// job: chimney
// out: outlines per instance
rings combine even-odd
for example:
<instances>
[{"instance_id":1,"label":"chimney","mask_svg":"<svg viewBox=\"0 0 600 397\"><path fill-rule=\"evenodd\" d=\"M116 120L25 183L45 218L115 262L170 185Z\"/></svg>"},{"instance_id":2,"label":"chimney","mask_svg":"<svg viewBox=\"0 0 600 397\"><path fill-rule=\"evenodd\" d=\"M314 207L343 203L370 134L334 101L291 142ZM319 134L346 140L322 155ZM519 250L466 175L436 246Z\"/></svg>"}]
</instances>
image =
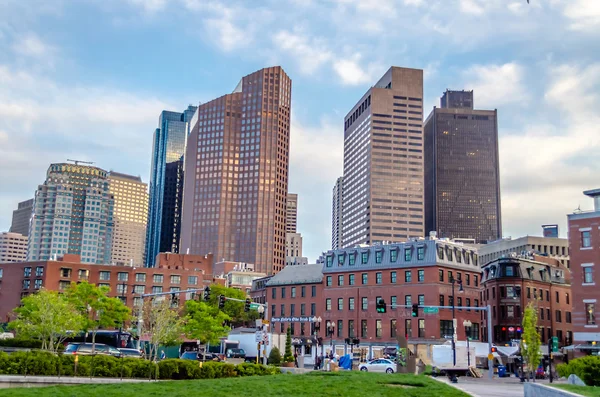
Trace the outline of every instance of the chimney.
<instances>
[{"instance_id":1,"label":"chimney","mask_svg":"<svg viewBox=\"0 0 600 397\"><path fill-rule=\"evenodd\" d=\"M596 189L585 191L582 193L589 197L593 198L594 202L594 211L600 211L600 188Z\"/></svg>"}]
</instances>

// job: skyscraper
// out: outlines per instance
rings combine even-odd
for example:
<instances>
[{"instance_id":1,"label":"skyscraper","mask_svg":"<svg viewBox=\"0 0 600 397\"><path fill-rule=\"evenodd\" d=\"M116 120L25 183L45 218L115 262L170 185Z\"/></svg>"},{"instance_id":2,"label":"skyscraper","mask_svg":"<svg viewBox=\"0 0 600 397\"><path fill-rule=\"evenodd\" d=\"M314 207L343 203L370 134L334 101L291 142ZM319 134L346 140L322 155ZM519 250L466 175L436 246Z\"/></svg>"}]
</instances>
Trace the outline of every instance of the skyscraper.
<instances>
[{"instance_id":1,"label":"skyscraper","mask_svg":"<svg viewBox=\"0 0 600 397\"><path fill-rule=\"evenodd\" d=\"M7 232L2 232L0 235L0 263L19 262L25 262L27 255L28 237L19 233Z\"/></svg>"},{"instance_id":2,"label":"skyscraper","mask_svg":"<svg viewBox=\"0 0 600 397\"><path fill-rule=\"evenodd\" d=\"M501 238L501 208L500 193L498 147L497 110L474 110L473 91L447 91L441 97L442 108L434 108L425 122L425 218L426 231L437 231L438 237L454 239L474 239L476 243L485 243Z\"/></svg>"},{"instance_id":3,"label":"skyscraper","mask_svg":"<svg viewBox=\"0 0 600 397\"><path fill-rule=\"evenodd\" d=\"M31 199L18 203L18 208L13 211L12 222L9 232L14 233L20 234L24 236L28 236L30 219L32 215L33 209L34 199Z\"/></svg>"},{"instance_id":4,"label":"skyscraper","mask_svg":"<svg viewBox=\"0 0 600 397\"><path fill-rule=\"evenodd\" d=\"M243 77L233 92L201 105L192 120L192 131L188 140L185 164L185 184L181 235L182 251L197 254L213 253L216 261L234 261L255 264L254 271L272 274L283 268L285 259L286 213L286 200L288 189L288 168L291 100L291 81L281 67L269 67Z\"/></svg>"},{"instance_id":5,"label":"skyscraper","mask_svg":"<svg viewBox=\"0 0 600 397\"><path fill-rule=\"evenodd\" d=\"M30 225L27 261L44 261L56 256L67 254L79 254L83 263L107 264L111 262L111 253L113 230L113 197L110 193L107 172L98 167L76 164L63 163L51 164L47 172L47 176L43 185L39 185L35 195L33 217Z\"/></svg>"},{"instance_id":6,"label":"skyscraper","mask_svg":"<svg viewBox=\"0 0 600 397\"><path fill-rule=\"evenodd\" d=\"M333 189L332 200L332 249L341 249L343 245L341 237L342 229L342 208L343 186L343 177L339 177L336 181Z\"/></svg>"},{"instance_id":7,"label":"skyscraper","mask_svg":"<svg viewBox=\"0 0 600 397\"><path fill-rule=\"evenodd\" d=\"M144 259L147 221L148 213L148 201L147 184L142 182L141 177L118 173L111 170L108 177L110 183L109 190L114 198L114 228L112 250L112 263L119 265L131 265L139 267L144 266Z\"/></svg>"},{"instance_id":8,"label":"skyscraper","mask_svg":"<svg viewBox=\"0 0 600 397\"><path fill-rule=\"evenodd\" d=\"M288 193L286 201L286 233L297 233L297 215L298 195L293 193Z\"/></svg>"},{"instance_id":9,"label":"skyscraper","mask_svg":"<svg viewBox=\"0 0 600 397\"><path fill-rule=\"evenodd\" d=\"M150 267L154 266L156 255L160 252L169 252L178 253L180 237L182 196L183 192L183 160L187 138L190 132L190 121L198 107L190 105L183 113L163 111L159 118L159 127L154 131L150 179L149 186L149 209L146 244L146 266Z\"/></svg>"},{"instance_id":10,"label":"skyscraper","mask_svg":"<svg viewBox=\"0 0 600 397\"><path fill-rule=\"evenodd\" d=\"M371 87L345 117L344 126L344 159L342 225L342 246L347 247L359 244L371 244L384 241L401 242L407 239L424 236L423 213L423 136L422 132L423 70L391 67L375 85Z\"/></svg>"}]
</instances>

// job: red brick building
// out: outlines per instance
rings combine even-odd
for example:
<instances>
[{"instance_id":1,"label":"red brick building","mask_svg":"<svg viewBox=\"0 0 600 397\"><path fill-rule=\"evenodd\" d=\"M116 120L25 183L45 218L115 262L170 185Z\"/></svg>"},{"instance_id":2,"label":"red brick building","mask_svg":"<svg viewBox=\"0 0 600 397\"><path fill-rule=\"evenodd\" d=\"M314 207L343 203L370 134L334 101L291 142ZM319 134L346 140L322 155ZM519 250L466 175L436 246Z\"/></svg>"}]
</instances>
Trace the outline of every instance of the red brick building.
<instances>
[{"instance_id":1,"label":"red brick building","mask_svg":"<svg viewBox=\"0 0 600 397\"><path fill-rule=\"evenodd\" d=\"M423 239L405 243L341 249L329 251L324 256L323 276L324 292L323 330L333 323L335 330L326 343L335 346L340 355L345 345L345 338L360 338L360 347L368 347L374 357L380 355L384 347L397 345L396 336L398 332L404 333L419 355L425 359L427 355L417 345L428 346L443 343L453 335L452 314L451 309L440 309L435 313L425 313L425 306L452 306L452 279L462 282L463 291L455 284L455 306L479 307L481 303L479 295L481 271L478 262L476 251L472 248L443 240ZM480 312L456 309L458 340L465 340L466 336L462 321L469 320L473 323L469 333L473 341L481 340L480 323ZM377 313L375 304L381 297L387 305L387 313ZM412 304L419 304L418 317L412 317Z\"/></svg>"},{"instance_id":2,"label":"red brick building","mask_svg":"<svg viewBox=\"0 0 600 397\"><path fill-rule=\"evenodd\" d=\"M523 313L528 303L533 300L538 311L538 327L542 343L546 343L551 336L558 336L560 346L571 344L572 338L572 309L571 274L567 267L557 260L552 258L535 255L518 255L514 254L508 257L499 258L488 263L483 266L482 290L480 299L484 305L490 305L492 310L493 343L504 345L512 340L521 338L522 330ZM482 317L483 328L487 329L486 316Z\"/></svg>"},{"instance_id":3,"label":"red brick building","mask_svg":"<svg viewBox=\"0 0 600 397\"><path fill-rule=\"evenodd\" d=\"M164 253L157 256L157 266L153 268L138 268L127 266L83 264L78 255L67 254L55 261L43 261L0 264L0 321L9 321L13 318L12 310L19 306L21 298L37 291L42 287L51 290L63 291L73 282L87 281L97 285L104 285L110 288L110 296L121 298L132 309L140 304L141 294L202 288L213 283L224 283L224 279L214 279L211 273L213 259L211 255L181 255ZM181 294L180 299L182 303L187 297Z\"/></svg>"},{"instance_id":4,"label":"red brick building","mask_svg":"<svg viewBox=\"0 0 600 397\"><path fill-rule=\"evenodd\" d=\"M573 292L573 342L578 353L589 353L600 348L598 344L591 343L600 341L600 331L596 315L598 314L598 302L600 298L600 275L599 271L600 261L600 189L584 191L584 194L594 199L594 211L579 212L568 215L569 241L569 249L571 253L571 265Z\"/></svg>"}]
</instances>

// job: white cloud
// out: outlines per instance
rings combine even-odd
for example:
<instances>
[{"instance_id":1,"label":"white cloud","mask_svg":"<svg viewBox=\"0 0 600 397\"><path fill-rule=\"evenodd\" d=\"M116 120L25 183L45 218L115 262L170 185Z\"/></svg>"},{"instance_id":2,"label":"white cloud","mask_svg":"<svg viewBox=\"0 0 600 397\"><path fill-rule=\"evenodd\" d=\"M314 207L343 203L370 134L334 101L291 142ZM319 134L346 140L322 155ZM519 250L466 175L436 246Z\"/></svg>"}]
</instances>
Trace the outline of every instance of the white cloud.
<instances>
[{"instance_id":1,"label":"white cloud","mask_svg":"<svg viewBox=\"0 0 600 397\"><path fill-rule=\"evenodd\" d=\"M51 46L45 43L35 34L30 32L18 38L15 42L12 47L17 54L27 56L39 58L44 57L48 57L53 53L55 49Z\"/></svg>"},{"instance_id":2,"label":"white cloud","mask_svg":"<svg viewBox=\"0 0 600 397\"><path fill-rule=\"evenodd\" d=\"M570 28L574 30L581 31L598 34L600 30L600 2L596 0L568 0L564 9L564 15L571 20Z\"/></svg>"},{"instance_id":3,"label":"white cloud","mask_svg":"<svg viewBox=\"0 0 600 397\"><path fill-rule=\"evenodd\" d=\"M305 74L312 74L324 64L332 59L332 54L321 39L315 38L311 39L307 36L299 32L291 32L286 30L282 30L274 35L273 42L278 48L287 53L294 58L299 65L300 71Z\"/></svg>"},{"instance_id":4,"label":"white cloud","mask_svg":"<svg viewBox=\"0 0 600 397\"><path fill-rule=\"evenodd\" d=\"M499 106L512 103L526 103L529 99L529 94L525 88L523 79L524 71L522 66L514 62L498 65L494 64L488 65L476 65L469 68L463 73L463 77L466 81L465 88L474 89L475 103L478 108L496 108Z\"/></svg>"},{"instance_id":5,"label":"white cloud","mask_svg":"<svg viewBox=\"0 0 600 397\"><path fill-rule=\"evenodd\" d=\"M480 5L478 0L460 0L459 3L460 10L465 13L470 14L476 15L480 15L484 14L485 10L483 6L481 4Z\"/></svg>"},{"instance_id":6,"label":"white cloud","mask_svg":"<svg viewBox=\"0 0 600 397\"><path fill-rule=\"evenodd\" d=\"M339 59L333 63L333 68L341 80L342 84L347 85L362 85L371 83L372 84L378 76L378 75L383 73L383 68L374 63L369 64L366 69L360 66L359 62L361 58L361 54L356 54L349 59Z\"/></svg>"}]
</instances>

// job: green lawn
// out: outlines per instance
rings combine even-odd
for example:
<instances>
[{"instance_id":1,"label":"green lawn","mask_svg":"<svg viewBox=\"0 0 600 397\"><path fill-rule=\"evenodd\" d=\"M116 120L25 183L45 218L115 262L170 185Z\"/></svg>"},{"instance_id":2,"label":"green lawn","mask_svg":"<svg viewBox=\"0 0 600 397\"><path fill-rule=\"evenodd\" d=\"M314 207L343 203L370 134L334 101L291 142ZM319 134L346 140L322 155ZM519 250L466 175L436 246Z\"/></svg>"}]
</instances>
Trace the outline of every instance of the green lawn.
<instances>
[{"instance_id":1,"label":"green lawn","mask_svg":"<svg viewBox=\"0 0 600 397\"><path fill-rule=\"evenodd\" d=\"M555 384L550 385L550 386L562 389L570 392L579 394L583 396L590 397L600 397L600 387L586 386L580 386L565 384L561 384L559 385Z\"/></svg>"},{"instance_id":2,"label":"green lawn","mask_svg":"<svg viewBox=\"0 0 600 397\"><path fill-rule=\"evenodd\" d=\"M425 376L417 376L402 374L380 374L353 372L327 373L316 372L304 375L285 374L273 376L233 378L212 380L168 381L153 383L105 385L57 386L38 388L25 388L3 389L1 393L2 397L32 396L39 397L55 396L84 397L102 397L117 396L122 397L173 396L206 396L223 397L256 395L262 397L301 396L320 396L361 397L367 395L371 397L379 396L448 397L467 397L463 392Z\"/></svg>"}]
</instances>

